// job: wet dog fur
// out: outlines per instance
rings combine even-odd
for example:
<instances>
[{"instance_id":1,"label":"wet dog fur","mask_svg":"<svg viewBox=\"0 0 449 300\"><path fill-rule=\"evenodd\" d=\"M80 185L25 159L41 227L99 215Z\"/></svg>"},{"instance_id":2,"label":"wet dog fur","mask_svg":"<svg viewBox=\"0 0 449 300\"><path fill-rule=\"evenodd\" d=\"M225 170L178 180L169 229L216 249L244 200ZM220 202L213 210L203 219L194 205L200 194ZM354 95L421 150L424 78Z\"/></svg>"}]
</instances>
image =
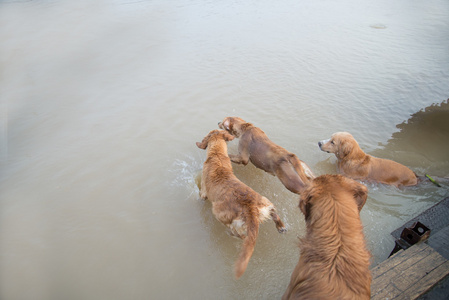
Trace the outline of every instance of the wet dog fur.
<instances>
[{"instance_id":1,"label":"wet dog fur","mask_svg":"<svg viewBox=\"0 0 449 300\"><path fill-rule=\"evenodd\" d=\"M203 139L201 143L197 142L197 146L201 149L207 149L207 158L203 166L200 193L200 198L207 199L212 203L212 210L215 218L228 227L232 235L243 239L243 245L238 259L235 264L235 277L238 278L242 276L253 253L259 229L259 224L270 218L274 221L279 232L286 232L285 226L277 214L274 206L267 198L262 196L240 181L233 173L231 161L227 153L227 146L226 142L235 138L224 130L213 130Z\"/></svg>"},{"instance_id":2,"label":"wet dog fur","mask_svg":"<svg viewBox=\"0 0 449 300\"><path fill-rule=\"evenodd\" d=\"M239 138L238 155L229 155L232 162L246 165L250 161L257 167L272 175L277 176L287 189L294 193L299 193L301 185L310 181L315 177L310 168L294 154L288 151L280 146L273 143L261 129L237 117L226 117L223 121L218 123L219 128L224 129L235 137Z\"/></svg>"},{"instance_id":3,"label":"wet dog fur","mask_svg":"<svg viewBox=\"0 0 449 300\"><path fill-rule=\"evenodd\" d=\"M337 158L338 170L341 174L345 175L353 179L365 181L372 181L397 186L412 186L418 184L418 178L416 174L406 166L391 160L374 157L363 152L357 142L351 134L346 132L337 132L332 135L330 139L321 141L318 144L321 150L330 153L334 153Z\"/></svg>"},{"instance_id":4,"label":"wet dog fur","mask_svg":"<svg viewBox=\"0 0 449 300\"><path fill-rule=\"evenodd\" d=\"M371 276L369 268L370 264L370 254L367 249L365 242L362 225L359 214L367 198L367 188L362 184L341 175L323 175L314 179L301 193L299 205L301 212L305 215L306 227L306 236L300 240L300 258L292 274L289 285L282 298L283 299L370 299L370 292Z\"/></svg>"}]
</instances>

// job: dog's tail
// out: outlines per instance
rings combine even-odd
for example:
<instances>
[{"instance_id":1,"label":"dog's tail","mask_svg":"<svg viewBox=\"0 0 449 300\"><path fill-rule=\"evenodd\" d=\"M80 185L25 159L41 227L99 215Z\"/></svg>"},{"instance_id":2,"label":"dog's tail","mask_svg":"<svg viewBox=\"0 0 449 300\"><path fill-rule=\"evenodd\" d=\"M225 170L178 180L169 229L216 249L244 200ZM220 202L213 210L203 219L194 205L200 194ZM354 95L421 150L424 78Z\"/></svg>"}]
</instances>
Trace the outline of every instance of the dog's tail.
<instances>
[{"instance_id":1,"label":"dog's tail","mask_svg":"<svg viewBox=\"0 0 449 300\"><path fill-rule=\"evenodd\" d=\"M237 279L241 277L245 271L247 267L249 261L253 253L256 241L258 235L259 227L258 213L250 209L246 218L247 232L247 236L244 238L242 248L238 259L235 264L235 276Z\"/></svg>"},{"instance_id":2,"label":"dog's tail","mask_svg":"<svg viewBox=\"0 0 449 300\"><path fill-rule=\"evenodd\" d=\"M310 168L301 160L295 155L291 154L289 158L290 163L294 166L295 170L304 184L306 184L310 181L314 179L316 177Z\"/></svg>"}]
</instances>

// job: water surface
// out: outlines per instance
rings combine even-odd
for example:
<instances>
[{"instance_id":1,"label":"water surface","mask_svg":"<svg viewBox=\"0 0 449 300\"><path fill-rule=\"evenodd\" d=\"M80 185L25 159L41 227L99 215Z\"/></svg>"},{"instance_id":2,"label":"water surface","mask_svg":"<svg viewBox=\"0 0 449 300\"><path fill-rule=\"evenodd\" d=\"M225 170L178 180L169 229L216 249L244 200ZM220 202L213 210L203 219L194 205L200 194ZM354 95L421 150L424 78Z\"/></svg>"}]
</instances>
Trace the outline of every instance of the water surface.
<instances>
[{"instance_id":1,"label":"water surface","mask_svg":"<svg viewBox=\"0 0 449 300\"><path fill-rule=\"evenodd\" d=\"M336 173L335 157L320 151L316 143L337 131L351 131L365 151L376 156L393 159L412 168L417 173L449 177L449 2L442 0L362 3L354 0L328 1L146 1L124 1L71 2L55 1L0 1L0 117L1 121L0 172L0 299L279 299L284 292L299 255L296 238L304 234L304 220L298 208L298 197L285 189L277 179L252 166L234 166L234 172L244 182L271 200L290 231L281 236L270 221L262 225L254 254L242 279L233 280L233 266L242 242L227 235L222 225L213 218L210 204L199 199L195 178L207 154L195 145L226 116L239 116L263 129L272 140L297 155L318 174ZM449 194L446 186L440 189L430 184L404 189L368 183L369 197L361 215L374 265L386 258L394 245L390 232ZM229 152L236 153L238 140L229 143Z\"/></svg>"}]
</instances>

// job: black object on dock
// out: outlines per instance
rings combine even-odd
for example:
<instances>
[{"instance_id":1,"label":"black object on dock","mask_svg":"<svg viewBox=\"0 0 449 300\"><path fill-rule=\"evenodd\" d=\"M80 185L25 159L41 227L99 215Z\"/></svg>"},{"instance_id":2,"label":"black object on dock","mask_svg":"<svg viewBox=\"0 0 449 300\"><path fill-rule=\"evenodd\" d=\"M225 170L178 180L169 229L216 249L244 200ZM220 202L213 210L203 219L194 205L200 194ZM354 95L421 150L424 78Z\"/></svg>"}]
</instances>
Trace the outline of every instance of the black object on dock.
<instances>
[{"instance_id":1,"label":"black object on dock","mask_svg":"<svg viewBox=\"0 0 449 300\"><path fill-rule=\"evenodd\" d=\"M371 269L373 278L371 288L371 299L414 299L425 300L430 299L435 300L448 299L449 291L449 196L391 233L396 241L391 257Z\"/></svg>"},{"instance_id":2,"label":"black object on dock","mask_svg":"<svg viewBox=\"0 0 449 300\"><path fill-rule=\"evenodd\" d=\"M396 253L401 249L406 249L413 245L426 240L429 238L431 230L421 222L417 221L410 227L404 228L401 234L400 239L395 240L395 246L393 250L390 254L389 257Z\"/></svg>"}]
</instances>

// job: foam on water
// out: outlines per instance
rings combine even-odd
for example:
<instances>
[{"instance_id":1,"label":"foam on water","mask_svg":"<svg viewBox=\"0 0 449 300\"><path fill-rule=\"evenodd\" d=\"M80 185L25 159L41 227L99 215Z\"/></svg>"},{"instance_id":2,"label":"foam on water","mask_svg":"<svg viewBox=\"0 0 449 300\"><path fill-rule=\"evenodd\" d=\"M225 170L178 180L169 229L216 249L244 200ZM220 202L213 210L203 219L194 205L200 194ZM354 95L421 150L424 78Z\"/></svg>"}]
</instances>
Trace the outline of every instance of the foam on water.
<instances>
[{"instance_id":1,"label":"foam on water","mask_svg":"<svg viewBox=\"0 0 449 300\"><path fill-rule=\"evenodd\" d=\"M186 196L187 199L191 198L194 193L198 194L199 193L201 173L202 171L202 163L199 159L192 156L187 156L183 159L175 159L172 166L170 167L169 171L172 175L171 178L174 179L169 182L170 187L184 187L189 192Z\"/></svg>"}]
</instances>

